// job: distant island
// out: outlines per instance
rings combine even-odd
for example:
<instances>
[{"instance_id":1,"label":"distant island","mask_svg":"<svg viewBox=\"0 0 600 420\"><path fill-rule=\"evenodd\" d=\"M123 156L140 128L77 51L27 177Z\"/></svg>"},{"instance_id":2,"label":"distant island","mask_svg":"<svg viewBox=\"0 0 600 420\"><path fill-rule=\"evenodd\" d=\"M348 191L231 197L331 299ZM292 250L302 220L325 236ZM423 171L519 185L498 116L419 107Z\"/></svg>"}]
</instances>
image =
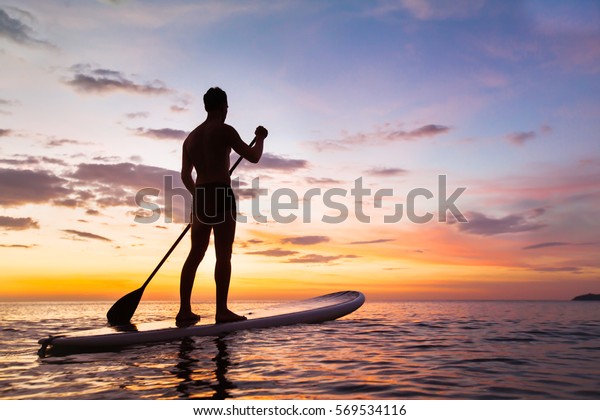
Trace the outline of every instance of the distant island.
<instances>
[{"instance_id":1,"label":"distant island","mask_svg":"<svg viewBox=\"0 0 600 420\"><path fill-rule=\"evenodd\" d=\"M587 294L578 296L572 299L574 301L600 301L600 294L595 294L589 293Z\"/></svg>"}]
</instances>

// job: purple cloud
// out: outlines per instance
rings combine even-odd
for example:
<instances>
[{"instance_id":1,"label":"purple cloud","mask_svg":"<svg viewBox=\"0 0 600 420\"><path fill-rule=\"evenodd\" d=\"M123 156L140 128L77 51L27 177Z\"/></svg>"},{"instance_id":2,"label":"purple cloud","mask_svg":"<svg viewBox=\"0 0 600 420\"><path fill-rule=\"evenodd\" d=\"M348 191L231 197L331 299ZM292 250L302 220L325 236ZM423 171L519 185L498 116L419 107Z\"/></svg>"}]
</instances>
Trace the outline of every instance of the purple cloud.
<instances>
[{"instance_id":1,"label":"purple cloud","mask_svg":"<svg viewBox=\"0 0 600 420\"><path fill-rule=\"evenodd\" d=\"M383 176L385 177L390 176L395 176L404 175L408 173L408 171L404 169L398 168L373 168L371 169L366 171L367 174L373 176Z\"/></svg>"},{"instance_id":2,"label":"purple cloud","mask_svg":"<svg viewBox=\"0 0 600 420\"><path fill-rule=\"evenodd\" d=\"M322 178L306 177L306 182L310 184L321 185L333 185L340 184L343 182L332 178Z\"/></svg>"},{"instance_id":3,"label":"purple cloud","mask_svg":"<svg viewBox=\"0 0 600 420\"><path fill-rule=\"evenodd\" d=\"M330 263L338 260L345 259L350 259L359 258L359 256L350 254L346 255L337 255L331 256L315 254L307 254L295 258L291 258L286 261L289 263L301 263L310 264L308 263L325 264Z\"/></svg>"},{"instance_id":4,"label":"purple cloud","mask_svg":"<svg viewBox=\"0 0 600 420\"><path fill-rule=\"evenodd\" d=\"M81 93L110 93L120 91L130 93L151 95L172 93L171 89L167 88L163 82L158 80L142 83L136 82L126 77L122 72L108 69L94 68L88 64L80 64L70 67L74 74L72 79L65 82Z\"/></svg>"},{"instance_id":5,"label":"purple cloud","mask_svg":"<svg viewBox=\"0 0 600 420\"><path fill-rule=\"evenodd\" d=\"M31 203L42 203L62 198L72 192L70 189L64 187L67 181L46 171L20 170L16 169L0 168L0 205L9 206L16 206Z\"/></svg>"},{"instance_id":6,"label":"purple cloud","mask_svg":"<svg viewBox=\"0 0 600 420\"><path fill-rule=\"evenodd\" d=\"M541 267L533 267L532 270L540 272L566 272L573 273L577 274L582 272L581 268L572 266L555 267L549 266L545 266Z\"/></svg>"},{"instance_id":7,"label":"purple cloud","mask_svg":"<svg viewBox=\"0 0 600 420\"><path fill-rule=\"evenodd\" d=\"M308 145L320 152L325 151L334 151L349 150L351 145L376 144L386 144L390 142L403 141L414 141L427 138L435 137L449 132L451 128L447 126L439 124L427 124L412 130L395 129L388 123L370 132L360 132L352 134L347 133L343 133L342 138L338 140L327 140L306 142Z\"/></svg>"},{"instance_id":8,"label":"purple cloud","mask_svg":"<svg viewBox=\"0 0 600 420\"><path fill-rule=\"evenodd\" d=\"M291 159L269 153L264 153L260 161L260 169L263 170L267 169L272 170L287 172L292 172L299 169L308 168L308 161L304 160L296 159Z\"/></svg>"},{"instance_id":9,"label":"purple cloud","mask_svg":"<svg viewBox=\"0 0 600 420\"><path fill-rule=\"evenodd\" d=\"M280 248L274 248L276 249L272 249L260 251L247 252L246 254L259 255L275 257L280 257L294 255L298 253L295 251L288 250L284 250Z\"/></svg>"},{"instance_id":10,"label":"purple cloud","mask_svg":"<svg viewBox=\"0 0 600 420\"><path fill-rule=\"evenodd\" d=\"M381 243L392 242L395 240L393 239L377 239L373 240L363 241L358 241L350 242L351 245L364 245Z\"/></svg>"},{"instance_id":11,"label":"purple cloud","mask_svg":"<svg viewBox=\"0 0 600 420\"><path fill-rule=\"evenodd\" d=\"M45 41L40 40L35 37L33 29L18 18L10 16L4 9L0 8L0 37L7 39L19 44L30 45L47 45L49 44ZM30 14L18 9L14 9L12 10L24 15L28 15Z\"/></svg>"},{"instance_id":12,"label":"purple cloud","mask_svg":"<svg viewBox=\"0 0 600 420\"><path fill-rule=\"evenodd\" d=\"M476 212L471 212L467 218L469 223L462 223L458 224L459 230L473 234L488 236L499 234L516 233L532 231L538 230L546 226L545 224L537 223L530 220L530 218L515 214L506 216L498 219L492 218Z\"/></svg>"},{"instance_id":13,"label":"purple cloud","mask_svg":"<svg viewBox=\"0 0 600 420\"><path fill-rule=\"evenodd\" d=\"M67 139L51 139L46 142L46 147L58 147L66 145L81 145L88 144L90 143L82 142L77 140Z\"/></svg>"},{"instance_id":14,"label":"purple cloud","mask_svg":"<svg viewBox=\"0 0 600 420\"><path fill-rule=\"evenodd\" d=\"M32 248L37 246L37 244L26 245L20 244L8 244L10 245L4 244L0 244L0 247L5 248L20 248L27 249Z\"/></svg>"},{"instance_id":15,"label":"purple cloud","mask_svg":"<svg viewBox=\"0 0 600 420\"><path fill-rule=\"evenodd\" d=\"M185 131L181 130L168 128L156 129L148 129L140 127L134 130L137 135L150 138L161 140L171 140L180 141L185 139L189 133Z\"/></svg>"},{"instance_id":16,"label":"purple cloud","mask_svg":"<svg viewBox=\"0 0 600 420\"><path fill-rule=\"evenodd\" d=\"M302 245L312 245L322 243L329 242L330 238L326 236L301 236L299 237L290 237L281 239L281 243L287 244Z\"/></svg>"},{"instance_id":17,"label":"purple cloud","mask_svg":"<svg viewBox=\"0 0 600 420\"><path fill-rule=\"evenodd\" d=\"M0 216L0 228L8 230L18 230L35 229L39 229L39 225L38 222L29 217L23 218L16 218L5 216Z\"/></svg>"},{"instance_id":18,"label":"purple cloud","mask_svg":"<svg viewBox=\"0 0 600 420\"><path fill-rule=\"evenodd\" d=\"M511 133L506 136L507 140L516 145L522 145L528 141L530 141L536 138L536 133L533 131L530 131L526 132L517 132Z\"/></svg>"},{"instance_id":19,"label":"purple cloud","mask_svg":"<svg viewBox=\"0 0 600 420\"><path fill-rule=\"evenodd\" d=\"M564 246L571 245L570 243L566 242L542 242L544 243L540 243L527 246L522 248L523 250L527 250L545 248L551 247Z\"/></svg>"},{"instance_id":20,"label":"purple cloud","mask_svg":"<svg viewBox=\"0 0 600 420\"><path fill-rule=\"evenodd\" d=\"M87 232L70 229L64 229L63 231L72 235L75 237L81 238L98 240L103 241L112 242L112 240L102 236Z\"/></svg>"}]
</instances>

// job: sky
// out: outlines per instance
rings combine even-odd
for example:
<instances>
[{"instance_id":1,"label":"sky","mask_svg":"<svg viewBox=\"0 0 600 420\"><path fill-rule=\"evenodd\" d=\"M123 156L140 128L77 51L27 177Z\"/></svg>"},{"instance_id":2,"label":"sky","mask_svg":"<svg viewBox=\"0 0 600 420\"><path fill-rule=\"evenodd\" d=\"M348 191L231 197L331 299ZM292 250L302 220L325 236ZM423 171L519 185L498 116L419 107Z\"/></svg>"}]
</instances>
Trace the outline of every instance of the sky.
<instances>
[{"instance_id":1,"label":"sky","mask_svg":"<svg viewBox=\"0 0 600 420\"><path fill-rule=\"evenodd\" d=\"M228 122L249 143L258 124L270 130L259 164L242 163L235 171L241 221L237 228L230 299L294 299L342 290L360 290L373 300L504 299L564 300L600 289L600 4L596 1L381 0L377 1L53 1L5 0L0 6L0 300L114 300L140 286L185 227L187 212L179 174L183 139L206 117L201 96L213 85L225 89L229 102ZM147 300L177 300L180 269L189 249L188 237L175 250L144 293ZM214 294L212 247L198 270L193 300L212 301Z\"/></svg>"}]
</instances>

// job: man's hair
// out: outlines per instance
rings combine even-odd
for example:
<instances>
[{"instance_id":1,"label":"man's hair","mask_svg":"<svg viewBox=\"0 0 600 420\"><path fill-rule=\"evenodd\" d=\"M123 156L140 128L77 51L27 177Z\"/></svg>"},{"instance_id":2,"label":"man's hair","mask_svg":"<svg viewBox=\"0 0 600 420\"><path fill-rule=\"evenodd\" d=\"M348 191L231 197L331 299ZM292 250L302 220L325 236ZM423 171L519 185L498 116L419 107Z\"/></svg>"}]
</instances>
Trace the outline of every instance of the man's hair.
<instances>
[{"instance_id":1,"label":"man's hair","mask_svg":"<svg viewBox=\"0 0 600 420\"><path fill-rule=\"evenodd\" d=\"M227 95L223 90L218 87L211 87L205 94L203 98L204 102L205 110L208 112L218 110L227 104Z\"/></svg>"}]
</instances>

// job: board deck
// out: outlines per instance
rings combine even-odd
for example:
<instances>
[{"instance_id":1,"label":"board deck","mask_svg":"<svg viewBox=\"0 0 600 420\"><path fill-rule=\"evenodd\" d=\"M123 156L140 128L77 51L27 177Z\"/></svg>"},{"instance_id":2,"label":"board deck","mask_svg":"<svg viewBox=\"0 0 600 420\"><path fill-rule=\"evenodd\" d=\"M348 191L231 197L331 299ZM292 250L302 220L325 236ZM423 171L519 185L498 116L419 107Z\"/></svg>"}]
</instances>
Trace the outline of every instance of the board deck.
<instances>
[{"instance_id":1,"label":"board deck","mask_svg":"<svg viewBox=\"0 0 600 420\"><path fill-rule=\"evenodd\" d=\"M361 292L353 291L345 291L325 295L301 301L286 303L242 314L249 318L243 321L215 324L205 324L201 323L186 327L177 327L174 320L139 324L122 327L109 327L47 337L38 341L42 346L39 353L44 353L47 347L65 350L96 350L172 340L189 336L213 336L235 331L282 326L304 323L308 324L329 321L345 316L359 308L365 302L365 297Z\"/></svg>"}]
</instances>

